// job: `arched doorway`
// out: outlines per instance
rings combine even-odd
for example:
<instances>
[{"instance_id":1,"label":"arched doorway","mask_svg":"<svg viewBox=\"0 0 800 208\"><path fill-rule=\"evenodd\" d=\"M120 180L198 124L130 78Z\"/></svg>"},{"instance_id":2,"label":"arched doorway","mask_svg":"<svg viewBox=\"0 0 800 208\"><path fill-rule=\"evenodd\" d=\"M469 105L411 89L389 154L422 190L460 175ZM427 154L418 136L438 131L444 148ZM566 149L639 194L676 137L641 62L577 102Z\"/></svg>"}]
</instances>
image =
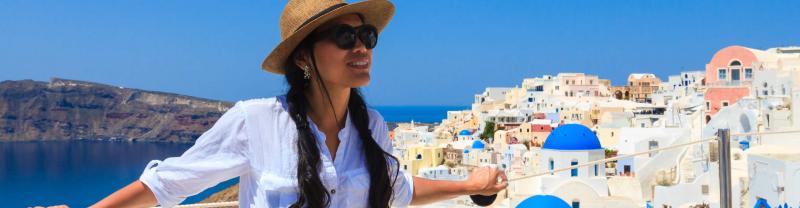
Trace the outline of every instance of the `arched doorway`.
<instances>
[{"instance_id":1,"label":"arched doorway","mask_svg":"<svg viewBox=\"0 0 800 208\"><path fill-rule=\"evenodd\" d=\"M623 93L620 91L618 90L614 92L614 97L619 100L622 100L623 98Z\"/></svg>"}]
</instances>

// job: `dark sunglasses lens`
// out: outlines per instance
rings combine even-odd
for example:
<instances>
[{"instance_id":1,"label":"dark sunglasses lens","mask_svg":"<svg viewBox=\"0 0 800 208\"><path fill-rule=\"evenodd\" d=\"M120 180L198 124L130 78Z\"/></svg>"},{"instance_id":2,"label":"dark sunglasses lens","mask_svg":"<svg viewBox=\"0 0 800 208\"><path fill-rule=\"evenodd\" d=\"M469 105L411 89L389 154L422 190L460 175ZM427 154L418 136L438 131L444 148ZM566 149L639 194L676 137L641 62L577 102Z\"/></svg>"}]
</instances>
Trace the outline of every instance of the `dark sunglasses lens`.
<instances>
[{"instance_id":1,"label":"dark sunglasses lens","mask_svg":"<svg viewBox=\"0 0 800 208\"><path fill-rule=\"evenodd\" d=\"M361 27L360 27L358 32L359 40L364 44L367 49L372 49L376 46L377 42L377 30L374 26L370 25L365 25Z\"/></svg>"},{"instance_id":2,"label":"dark sunglasses lens","mask_svg":"<svg viewBox=\"0 0 800 208\"><path fill-rule=\"evenodd\" d=\"M334 37L336 42L337 46L338 47L342 49L350 49L354 47L355 45L356 36L356 32L354 28L347 26L343 26L336 28Z\"/></svg>"}]
</instances>

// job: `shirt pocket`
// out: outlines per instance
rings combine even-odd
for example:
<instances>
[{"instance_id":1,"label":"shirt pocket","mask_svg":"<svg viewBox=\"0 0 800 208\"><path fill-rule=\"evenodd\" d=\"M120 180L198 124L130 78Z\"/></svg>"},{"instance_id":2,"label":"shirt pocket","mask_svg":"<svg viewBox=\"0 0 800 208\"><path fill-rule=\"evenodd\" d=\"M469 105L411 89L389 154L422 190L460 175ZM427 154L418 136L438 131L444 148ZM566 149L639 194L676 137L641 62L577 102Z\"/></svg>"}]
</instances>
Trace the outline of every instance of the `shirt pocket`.
<instances>
[{"instance_id":1,"label":"shirt pocket","mask_svg":"<svg viewBox=\"0 0 800 208\"><path fill-rule=\"evenodd\" d=\"M370 179L370 175L366 168L361 168L349 171L342 174L343 184L345 189L347 193L347 197L354 200L347 200L348 204L348 207L367 207L368 197L369 197Z\"/></svg>"},{"instance_id":2,"label":"shirt pocket","mask_svg":"<svg viewBox=\"0 0 800 208\"><path fill-rule=\"evenodd\" d=\"M296 202L298 197L298 186L296 176L283 175L271 173L262 173L258 183L259 194L263 194L263 201L266 205L262 207L288 207Z\"/></svg>"}]
</instances>

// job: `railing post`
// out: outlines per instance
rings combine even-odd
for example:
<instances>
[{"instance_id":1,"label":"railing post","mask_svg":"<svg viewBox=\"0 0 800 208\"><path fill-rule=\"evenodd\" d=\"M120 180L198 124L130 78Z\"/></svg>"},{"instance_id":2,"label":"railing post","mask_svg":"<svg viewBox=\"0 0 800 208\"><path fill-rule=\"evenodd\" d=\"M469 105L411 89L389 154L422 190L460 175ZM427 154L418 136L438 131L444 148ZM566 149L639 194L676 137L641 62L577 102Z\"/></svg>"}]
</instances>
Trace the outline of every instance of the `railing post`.
<instances>
[{"instance_id":1,"label":"railing post","mask_svg":"<svg viewBox=\"0 0 800 208\"><path fill-rule=\"evenodd\" d=\"M718 151L719 155L719 175L720 197L720 208L732 208L731 176L731 172L730 147L730 134L729 129L719 129L717 135L719 139Z\"/></svg>"}]
</instances>

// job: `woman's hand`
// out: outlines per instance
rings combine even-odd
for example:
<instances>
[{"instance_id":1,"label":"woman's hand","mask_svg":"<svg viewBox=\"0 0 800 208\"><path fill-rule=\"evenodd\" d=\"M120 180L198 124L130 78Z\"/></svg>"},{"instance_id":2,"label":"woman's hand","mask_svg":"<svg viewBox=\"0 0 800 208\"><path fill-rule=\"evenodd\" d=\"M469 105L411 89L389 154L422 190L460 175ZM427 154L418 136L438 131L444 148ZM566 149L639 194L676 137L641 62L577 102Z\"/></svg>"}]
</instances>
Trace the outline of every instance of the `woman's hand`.
<instances>
[{"instance_id":1,"label":"woman's hand","mask_svg":"<svg viewBox=\"0 0 800 208\"><path fill-rule=\"evenodd\" d=\"M483 167L479 168L475 168L469 176L465 182L469 185L467 185L470 196L475 194L487 196L495 194L500 191L506 188L508 184L507 181L507 177L504 172L496 168L488 167ZM498 183L498 177L502 180Z\"/></svg>"},{"instance_id":2,"label":"woman's hand","mask_svg":"<svg viewBox=\"0 0 800 208\"><path fill-rule=\"evenodd\" d=\"M481 168L475 168L466 181L459 181L434 180L416 177L414 179L413 195L411 205L423 205L464 195L484 195L486 196L493 195L507 187L507 177L501 170L494 168L485 167ZM498 183L498 177L503 180Z\"/></svg>"}]
</instances>

